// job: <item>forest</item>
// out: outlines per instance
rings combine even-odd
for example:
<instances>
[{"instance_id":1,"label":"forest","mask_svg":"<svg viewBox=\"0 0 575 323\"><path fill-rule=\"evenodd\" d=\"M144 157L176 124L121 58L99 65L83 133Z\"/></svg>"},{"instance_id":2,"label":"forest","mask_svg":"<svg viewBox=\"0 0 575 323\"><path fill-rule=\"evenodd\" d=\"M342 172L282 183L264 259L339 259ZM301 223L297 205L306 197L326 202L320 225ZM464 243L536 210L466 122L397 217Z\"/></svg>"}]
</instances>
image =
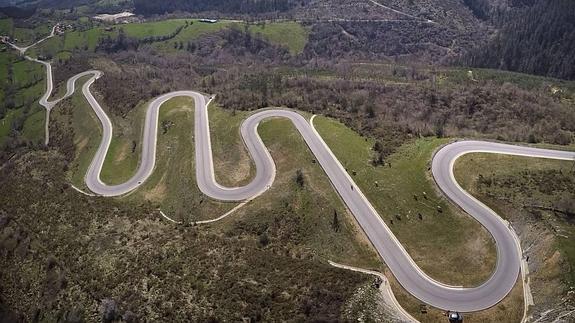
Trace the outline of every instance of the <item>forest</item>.
<instances>
[{"instance_id":1,"label":"forest","mask_svg":"<svg viewBox=\"0 0 575 323\"><path fill-rule=\"evenodd\" d=\"M200 0L182 0L166 1L144 0L134 0L135 13L146 15L159 14L163 14L167 12L179 11L196 12L216 11L223 13L255 13L253 14L280 11L286 11L292 8L295 3L293 0L260 0L256 1L250 0L214 0L210 1Z\"/></svg>"},{"instance_id":2,"label":"forest","mask_svg":"<svg viewBox=\"0 0 575 323\"><path fill-rule=\"evenodd\" d=\"M495 68L567 79L575 79L575 17L575 2L570 0L519 2L516 7L510 9L495 22L500 28L493 39L488 42L486 46L481 45L469 52L462 60L463 64L479 67Z\"/></svg>"}]
</instances>

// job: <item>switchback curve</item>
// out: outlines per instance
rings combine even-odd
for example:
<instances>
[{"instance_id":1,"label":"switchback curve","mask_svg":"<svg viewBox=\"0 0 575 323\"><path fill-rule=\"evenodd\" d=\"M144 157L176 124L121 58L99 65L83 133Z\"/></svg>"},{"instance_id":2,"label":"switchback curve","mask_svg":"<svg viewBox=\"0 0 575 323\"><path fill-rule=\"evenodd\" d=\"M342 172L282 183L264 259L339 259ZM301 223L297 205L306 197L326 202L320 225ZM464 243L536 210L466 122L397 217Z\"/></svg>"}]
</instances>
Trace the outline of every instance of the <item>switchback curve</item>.
<instances>
[{"instance_id":1,"label":"switchback curve","mask_svg":"<svg viewBox=\"0 0 575 323\"><path fill-rule=\"evenodd\" d=\"M116 196L128 193L146 180L151 174L154 168L159 108L169 99L183 96L192 97L195 102L195 116L196 174L198 186L203 193L215 199L227 201L245 201L259 195L270 187L275 177L275 164L257 131L259 123L268 118L287 118L292 122L327 175L336 190L398 280L406 290L419 299L438 308L466 312L484 309L495 305L505 297L515 284L520 269L520 248L505 222L491 210L463 191L453 177L453 165L456 159L463 154L478 151L570 160L575 158L575 153L476 141L465 141L448 145L437 152L433 159L432 172L439 187L453 201L484 225L493 236L497 245L498 257L496 269L490 278L480 286L469 288L447 285L436 281L423 272L412 259L334 155L310 122L297 112L283 109L269 109L255 112L241 124L241 136L256 167L256 177L247 185L239 187L224 187L215 181L210 138L208 111L205 96L195 91L179 91L165 94L153 100L148 107L142 146L142 161L136 174L124 184L109 186L101 182L99 176L111 138L112 126L104 112L89 91L92 79L83 86L84 95L101 120L104 130L104 138L86 176L86 183L92 192L107 196Z\"/></svg>"},{"instance_id":2,"label":"switchback curve","mask_svg":"<svg viewBox=\"0 0 575 323\"><path fill-rule=\"evenodd\" d=\"M90 91L90 86L102 74L98 71L88 71L77 75L68 80L66 93L63 98L53 101L48 101L52 91L51 64L27 57L46 66L48 75L47 92L39 102L49 111L61 100L71 95L75 90L75 83L81 76L93 75L82 87L83 94L100 119L103 129L102 141L85 177L88 188L97 194L105 196L118 196L134 190L150 176L155 164L158 112L162 104L173 97L186 96L195 99L195 117L196 173L199 189L212 198L229 201L242 201L254 198L269 188L275 177L275 164L257 132L258 124L265 119L277 117L288 118L295 125L335 188L374 246L403 287L420 300L438 308L465 312L481 310L493 306L506 296L515 283L519 269L520 249L506 223L491 210L460 188L453 176L453 165L456 159L466 153L481 151L485 152L569 160L575 160L575 153L475 141L466 141L448 145L437 152L433 159L432 173L440 189L453 201L484 225L493 236L497 244L498 258L496 269L490 278L479 287L467 288L446 285L433 280L418 267L351 178L314 128L303 116L291 110L273 109L257 112L244 121L241 128L242 137L256 167L256 177L246 186L226 188L218 184L214 177L206 99L202 94L192 91L181 91L164 94L151 102L147 110L142 148L142 160L136 174L125 183L113 186L106 185L100 179L100 173L111 140L112 130L111 122Z\"/></svg>"}]
</instances>

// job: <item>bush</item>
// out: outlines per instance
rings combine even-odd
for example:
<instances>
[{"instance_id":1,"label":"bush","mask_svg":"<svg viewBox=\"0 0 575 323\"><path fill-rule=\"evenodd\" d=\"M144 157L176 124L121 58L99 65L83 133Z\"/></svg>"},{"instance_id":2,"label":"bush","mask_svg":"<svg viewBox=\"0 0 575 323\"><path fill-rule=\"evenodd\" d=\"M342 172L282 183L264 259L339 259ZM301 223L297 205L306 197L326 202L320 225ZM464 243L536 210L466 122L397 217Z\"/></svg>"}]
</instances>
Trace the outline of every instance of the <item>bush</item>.
<instances>
[{"instance_id":1,"label":"bush","mask_svg":"<svg viewBox=\"0 0 575 323\"><path fill-rule=\"evenodd\" d=\"M304 186L305 182L303 173L301 169L298 169L296 172L295 181L297 185L301 188Z\"/></svg>"}]
</instances>

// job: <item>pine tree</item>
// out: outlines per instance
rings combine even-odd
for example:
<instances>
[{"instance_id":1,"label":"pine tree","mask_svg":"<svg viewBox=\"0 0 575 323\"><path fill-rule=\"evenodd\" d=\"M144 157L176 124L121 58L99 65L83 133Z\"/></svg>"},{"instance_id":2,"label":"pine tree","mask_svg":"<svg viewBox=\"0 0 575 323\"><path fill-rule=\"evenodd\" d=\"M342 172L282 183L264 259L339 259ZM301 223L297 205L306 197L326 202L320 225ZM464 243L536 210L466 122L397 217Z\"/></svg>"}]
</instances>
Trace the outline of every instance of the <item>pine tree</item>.
<instances>
[{"instance_id":1,"label":"pine tree","mask_svg":"<svg viewBox=\"0 0 575 323\"><path fill-rule=\"evenodd\" d=\"M340 228L340 224L338 216L337 210L334 209L332 224L332 227L335 232L339 232Z\"/></svg>"}]
</instances>

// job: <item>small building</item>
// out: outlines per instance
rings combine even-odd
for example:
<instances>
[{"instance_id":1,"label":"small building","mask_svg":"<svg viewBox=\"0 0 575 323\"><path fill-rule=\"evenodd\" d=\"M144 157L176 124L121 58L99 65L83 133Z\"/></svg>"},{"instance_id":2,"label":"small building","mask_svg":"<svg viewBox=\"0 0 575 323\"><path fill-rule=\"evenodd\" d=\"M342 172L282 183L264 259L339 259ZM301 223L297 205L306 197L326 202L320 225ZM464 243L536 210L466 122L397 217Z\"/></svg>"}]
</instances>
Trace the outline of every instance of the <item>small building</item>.
<instances>
[{"instance_id":1,"label":"small building","mask_svg":"<svg viewBox=\"0 0 575 323\"><path fill-rule=\"evenodd\" d=\"M200 22L207 23L215 23L219 20L215 19L209 19L203 18L199 20Z\"/></svg>"}]
</instances>

